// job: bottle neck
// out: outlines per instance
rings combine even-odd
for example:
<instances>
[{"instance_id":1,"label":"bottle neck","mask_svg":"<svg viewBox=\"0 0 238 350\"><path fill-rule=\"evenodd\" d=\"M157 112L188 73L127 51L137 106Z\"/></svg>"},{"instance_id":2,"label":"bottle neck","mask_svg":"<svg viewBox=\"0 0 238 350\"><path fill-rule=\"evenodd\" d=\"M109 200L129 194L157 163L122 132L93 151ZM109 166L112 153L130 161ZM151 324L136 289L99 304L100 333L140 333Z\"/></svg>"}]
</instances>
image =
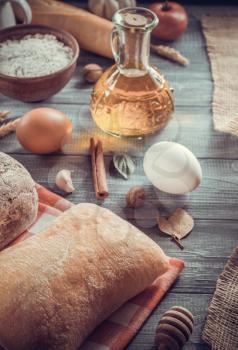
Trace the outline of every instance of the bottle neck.
<instances>
[{"instance_id":1,"label":"bottle neck","mask_svg":"<svg viewBox=\"0 0 238 350\"><path fill-rule=\"evenodd\" d=\"M149 65L150 43L150 31L126 30L120 30L118 34L119 34L119 52L118 67L122 74L129 76L141 76L146 74L148 70Z\"/></svg>"}]
</instances>

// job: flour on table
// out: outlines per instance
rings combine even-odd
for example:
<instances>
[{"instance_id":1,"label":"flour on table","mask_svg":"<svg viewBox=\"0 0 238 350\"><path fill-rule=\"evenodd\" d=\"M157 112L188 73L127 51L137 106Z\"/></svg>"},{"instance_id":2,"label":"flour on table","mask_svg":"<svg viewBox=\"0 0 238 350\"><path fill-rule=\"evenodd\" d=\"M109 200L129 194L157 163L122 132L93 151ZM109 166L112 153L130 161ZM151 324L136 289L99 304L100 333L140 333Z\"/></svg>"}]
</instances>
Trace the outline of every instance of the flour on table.
<instances>
[{"instance_id":1,"label":"flour on table","mask_svg":"<svg viewBox=\"0 0 238 350\"><path fill-rule=\"evenodd\" d=\"M16 77L39 77L53 73L67 66L71 61L73 57L73 50L57 39L54 35L46 34L36 34L34 35L27 35L20 39L10 39L0 43L0 73L6 75Z\"/></svg>"}]
</instances>

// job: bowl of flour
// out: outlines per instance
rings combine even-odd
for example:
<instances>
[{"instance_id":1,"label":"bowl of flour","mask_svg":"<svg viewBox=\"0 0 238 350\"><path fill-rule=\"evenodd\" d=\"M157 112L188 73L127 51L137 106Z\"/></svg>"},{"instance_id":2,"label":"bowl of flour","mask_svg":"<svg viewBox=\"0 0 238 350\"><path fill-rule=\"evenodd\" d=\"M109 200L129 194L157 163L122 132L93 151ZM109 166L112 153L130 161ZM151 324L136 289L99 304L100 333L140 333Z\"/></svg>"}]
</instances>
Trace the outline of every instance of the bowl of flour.
<instances>
[{"instance_id":1,"label":"bowl of flour","mask_svg":"<svg viewBox=\"0 0 238 350\"><path fill-rule=\"evenodd\" d=\"M42 101L52 96L61 90L71 78L75 71L79 54L79 47L75 38L70 34L64 31L41 25L18 25L20 26L11 27L0 31L0 93L12 98L27 102Z\"/></svg>"}]
</instances>

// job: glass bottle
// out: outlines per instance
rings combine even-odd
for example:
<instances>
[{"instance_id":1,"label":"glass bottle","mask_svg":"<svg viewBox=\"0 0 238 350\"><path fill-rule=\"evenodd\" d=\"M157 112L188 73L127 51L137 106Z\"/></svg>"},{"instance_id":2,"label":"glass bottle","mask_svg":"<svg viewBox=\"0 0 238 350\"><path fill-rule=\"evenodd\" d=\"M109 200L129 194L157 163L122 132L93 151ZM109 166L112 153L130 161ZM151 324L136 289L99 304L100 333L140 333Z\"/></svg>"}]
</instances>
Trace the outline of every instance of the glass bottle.
<instances>
[{"instance_id":1,"label":"glass bottle","mask_svg":"<svg viewBox=\"0 0 238 350\"><path fill-rule=\"evenodd\" d=\"M168 84L157 68L149 66L150 40L150 34L152 29L157 25L158 21L157 16L149 10L144 8L126 8L116 12L113 18L114 28L112 34L112 38L111 45L116 64L106 70L95 86L92 94L91 105L91 113L94 120L99 127L106 132L116 136L135 137L142 137L146 135L154 133L164 127L172 114L174 108L172 95Z\"/></svg>"}]
</instances>

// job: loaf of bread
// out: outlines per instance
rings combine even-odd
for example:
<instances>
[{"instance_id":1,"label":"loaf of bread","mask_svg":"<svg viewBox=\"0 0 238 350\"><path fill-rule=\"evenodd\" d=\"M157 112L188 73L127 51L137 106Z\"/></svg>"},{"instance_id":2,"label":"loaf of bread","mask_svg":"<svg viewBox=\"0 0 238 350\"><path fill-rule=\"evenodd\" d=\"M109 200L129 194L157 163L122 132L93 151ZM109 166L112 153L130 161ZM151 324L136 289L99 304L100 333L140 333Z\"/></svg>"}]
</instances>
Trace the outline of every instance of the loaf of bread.
<instances>
[{"instance_id":1,"label":"loaf of bread","mask_svg":"<svg viewBox=\"0 0 238 350\"><path fill-rule=\"evenodd\" d=\"M112 57L112 53L110 43L110 35L113 27L112 22L97 16L85 10L60 1L52 0L28 0L31 7L33 17L32 19L32 23L52 26L56 28L65 30L71 33L77 40L81 48L108 57ZM16 6L15 11L20 19L22 19L22 14L18 5Z\"/></svg>"},{"instance_id":2,"label":"loaf of bread","mask_svg":"<svg viewBox=\"0 0 238 350\"><path fill-rule=\"evenodd\" d=\"M38 207L38 198L35 183L26 169L21 164L11 157L1 152L0 153L0 250L12 241L31 225L36 218Z\"/></svg>"},{"instance_id":3,"label":"loaf of bread","mask_svg":"<svg viewBox=\"0 0 238 350\"><path fill-rule=\"evenodd\" d=\"M76 350L93 329L126 301L142 291L168 269L168 259L158 245L136 228L110 211L93 204L80 204L71 208L56 219L49 228L34 236L2 251L0 257L0 345L9 350Z\"/></svg>"}]
</instances>

